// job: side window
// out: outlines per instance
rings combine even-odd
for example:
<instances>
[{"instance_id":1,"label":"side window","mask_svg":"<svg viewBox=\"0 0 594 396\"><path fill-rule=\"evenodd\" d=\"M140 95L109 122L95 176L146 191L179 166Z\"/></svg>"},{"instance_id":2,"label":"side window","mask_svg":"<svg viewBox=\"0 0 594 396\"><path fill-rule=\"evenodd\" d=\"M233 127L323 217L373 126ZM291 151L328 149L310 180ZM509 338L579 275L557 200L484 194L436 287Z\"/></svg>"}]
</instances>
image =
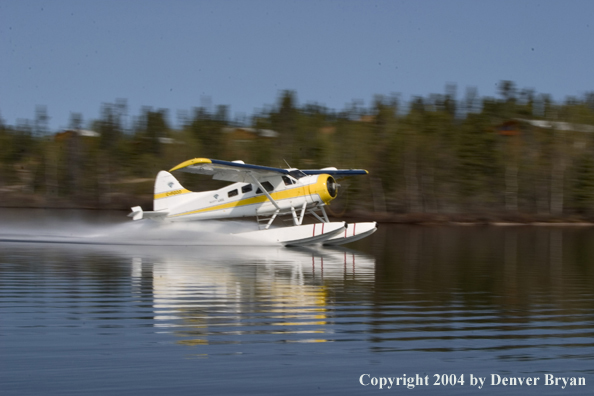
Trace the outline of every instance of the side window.
<instances>
[{"instance_id":1,"label":"side window","mask_svg":"<svg viewBox=\"0 0 594 396\"><path fill-rule=\"evenodd\" d=\"M265 181L260 184L269 192L272 192L274 189L271 183L267 181ZM260 188L259 187L256 191L256 194L261 194L262 192Z\"/></svg>"},{"instance_id":2,"label":"side window","mask_svg":"<svg viewBox=\"0 0 594 396\"><path fill-rule=\"evenodd\" d=\"M264 188L269 192L272 192L274 189L271 183L267 181L265 181L261 183Z\"/></svg>"},{"instance_id":3,"label":"side window","mask_svg":"<svg viewBox=\"0 0 594 396\"><path fill-rule=\"evenodd\" d=\"M238 191L239 190L235 189L228 192L228 197L230 198L238 195Z\"/></svg>"},{"instance_id":4,"label":"side window","mask_svg":"<svg viewBox=\"0 0 594 396\"><path fill-rule=\"evenodd\" d=\"M292 179L286 176L282 176L282 180L283 179L285 185L290 185L295 184L295 181Z\"/></svg>"},{"instance_id":5,"label":"side window","mask_svg":"<svg viewBox=\"0 0 594 396\"><path fill-rule=\"evenodd\" d=\"M242 189L242 193L244 193L244 194L248 192L252 191L252 188L253 189L251 184L247 184L247 185L242 186L241 191Z\"/></svg>"}]
</instances>

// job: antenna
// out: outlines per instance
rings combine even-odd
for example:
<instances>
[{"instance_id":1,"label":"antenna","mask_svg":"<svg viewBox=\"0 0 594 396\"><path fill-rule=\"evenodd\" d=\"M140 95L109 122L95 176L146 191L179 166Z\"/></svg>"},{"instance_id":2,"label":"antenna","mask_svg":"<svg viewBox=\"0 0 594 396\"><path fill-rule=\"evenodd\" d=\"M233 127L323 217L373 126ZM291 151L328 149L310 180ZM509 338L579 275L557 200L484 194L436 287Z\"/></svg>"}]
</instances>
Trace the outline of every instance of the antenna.
<instances>
[{"instance_id":1,"label":"antenna","mask_svg":"<svg viewBox=\"0 0 594 396\"><path fill-rule=\"evenodd\" d=\"M291 169L291 167L288 162L284 159L283 160L286 164L289 169Z\"/></svg>"}]
</instances>

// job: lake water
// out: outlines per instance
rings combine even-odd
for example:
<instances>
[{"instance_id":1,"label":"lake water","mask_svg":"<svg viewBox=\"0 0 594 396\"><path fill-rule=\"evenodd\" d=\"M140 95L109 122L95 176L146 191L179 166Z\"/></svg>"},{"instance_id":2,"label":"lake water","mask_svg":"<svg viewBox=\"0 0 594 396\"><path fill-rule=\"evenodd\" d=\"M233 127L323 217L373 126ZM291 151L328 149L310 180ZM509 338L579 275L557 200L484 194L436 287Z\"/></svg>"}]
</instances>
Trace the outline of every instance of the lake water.
<instances>
[{"instance_id":1,"label":"lake water","mask_svg":"<svg viewBox=\"0 0 594 396\"><path fill-rule=\"evenodd\" d=\"M211 246L187 246L189 239L203 235L195 229L153 230L131 226L122 213L62 212L50 219L45 211L1 210L0 219L0 329L0 395L240 395L368 394L380 391L423 394L591 395L594 388L594 227L512 227L446 226L432 227L381 225L373 236L340 249L312 248L236 247L222 234L209 237ZM100 243L79 243L97 237ZM78 243L40 243L47 240ZM527 378L539 378L529 386Z\"/></svg>"}]
</instances>

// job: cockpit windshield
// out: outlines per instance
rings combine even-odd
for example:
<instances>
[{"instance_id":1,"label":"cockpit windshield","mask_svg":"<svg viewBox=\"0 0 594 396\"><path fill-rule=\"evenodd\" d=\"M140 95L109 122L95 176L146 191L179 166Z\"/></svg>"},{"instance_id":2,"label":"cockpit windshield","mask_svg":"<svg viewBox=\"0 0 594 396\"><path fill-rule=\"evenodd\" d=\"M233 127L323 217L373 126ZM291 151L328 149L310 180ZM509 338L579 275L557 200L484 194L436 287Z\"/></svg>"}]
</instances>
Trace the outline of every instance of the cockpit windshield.
<instances>
[{"instance_id":1,"label":"cockpit windshield","mask_svg":"<svg viewBox=\"0 0 594 396\"><path fill-rule=\"evenodd\" d=\"M296 179L303 178L301 177L307 176L305 173L300 170L293 170L289 172L289 175Z\"/></svg>"}]
</instances>

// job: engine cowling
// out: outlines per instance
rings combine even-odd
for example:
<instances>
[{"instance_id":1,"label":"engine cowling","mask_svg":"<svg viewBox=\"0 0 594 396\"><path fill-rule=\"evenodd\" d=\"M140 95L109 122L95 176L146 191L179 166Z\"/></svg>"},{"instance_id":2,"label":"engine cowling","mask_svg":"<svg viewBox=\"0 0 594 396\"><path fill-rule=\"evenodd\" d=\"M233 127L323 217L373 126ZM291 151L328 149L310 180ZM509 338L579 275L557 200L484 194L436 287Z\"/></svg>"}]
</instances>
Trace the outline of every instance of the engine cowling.
<instances>
[{"instance_id":1,"label":"engine cowling","mask_svg":"<svg viewBox=\"0 0 594 396\"><path fill-rule=\"evenodd\" d=\"M324 203L324 204L328 204L332 200L336 198L338 194L338 185L335 180L331 175L327 174L320 174L315 184L310 185L310 194L317 194Z\"/></svg>"}]
</instances>

